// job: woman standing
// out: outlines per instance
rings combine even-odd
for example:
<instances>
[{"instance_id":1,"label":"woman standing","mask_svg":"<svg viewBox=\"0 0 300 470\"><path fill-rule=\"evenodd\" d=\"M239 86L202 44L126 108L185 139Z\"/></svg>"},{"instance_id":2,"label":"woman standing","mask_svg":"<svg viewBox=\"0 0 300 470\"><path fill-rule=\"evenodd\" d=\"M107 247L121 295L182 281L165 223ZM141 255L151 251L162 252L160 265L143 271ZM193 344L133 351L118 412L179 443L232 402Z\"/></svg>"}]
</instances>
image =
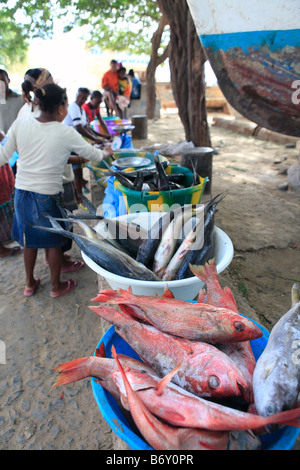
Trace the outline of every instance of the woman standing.
<instances>
[{"instance_id":1,"label":"woman standing","mask_svg":"<svg viewBox=\"0 0 300 470\"><path fill-rule=\"evenodd\" d=\"M53 84L49 84L35 91L41 113L37 118L31 116L16 120L10 128L5 146L0 149L0 165L6 164L13 152L17 151L19 155L19 162L15 186L15 211L12 232L12 236L24 249L24 260L26 276L26 286L23 294L27 296L33 295L41 281L34 277L34 270L38 248L46 249L46 254L50 269L52 288L50 292L50 297L58 297L76 288L76 281L72 279L62 282L60 278L62 259L62 248L65 243L65 237L32 227L35 225L51 227L47 214L53 217L61 217L61 197L63 189L63 171L72 151L89 160L100 161L113 153L112 149L108 147L103 151L95 148L84 140L81 135L71 127L61 124L68 112L68 101L65 89Z\"/></svg>"}]
</instances>

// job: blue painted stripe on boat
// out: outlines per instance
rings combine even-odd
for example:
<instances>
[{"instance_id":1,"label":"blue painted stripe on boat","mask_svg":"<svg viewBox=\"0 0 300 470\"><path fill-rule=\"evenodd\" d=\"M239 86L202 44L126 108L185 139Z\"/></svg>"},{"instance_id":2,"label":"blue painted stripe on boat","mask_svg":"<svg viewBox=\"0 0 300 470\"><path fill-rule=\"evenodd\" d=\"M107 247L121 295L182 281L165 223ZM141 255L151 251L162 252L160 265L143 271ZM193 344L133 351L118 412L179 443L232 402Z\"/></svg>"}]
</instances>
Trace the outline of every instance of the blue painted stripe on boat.
<instances>
[{"instance_id":1,"label":"blue painted stripe on boat","mask_svg":"<svg viewBox=\"0 0 300 470\"><path fill-rule=\"evenodd\" d=\"M295 47L300 47L300 29L289 30L255 31L247 32L229 33L221 34L201 35L200 38L204 46L210 48L215 52L220 49L225 51L230 48L237 47L241 48L244 52L248 52L249 48L258 50L265 45L272 51L281 50L286 46Z\"/></svg>"}]
</instances>

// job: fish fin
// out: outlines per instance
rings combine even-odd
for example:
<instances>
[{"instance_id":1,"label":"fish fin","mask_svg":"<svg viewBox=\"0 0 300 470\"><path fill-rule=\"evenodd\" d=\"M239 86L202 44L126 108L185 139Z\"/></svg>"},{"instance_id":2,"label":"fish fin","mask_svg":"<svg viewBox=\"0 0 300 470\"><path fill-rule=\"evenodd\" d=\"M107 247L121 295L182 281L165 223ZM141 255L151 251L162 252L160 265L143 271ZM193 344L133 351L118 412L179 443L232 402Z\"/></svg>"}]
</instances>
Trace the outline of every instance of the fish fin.
<instances>
[{"instance_id":1,"label":"fish fin","mask_svg":"<svg viewBox=\"0 0 300 470\"><path fill-rule=\"evenodd\" d=\"M57 379L52 388L54 388L61 385L65 385L85 378L89 377L89 368L87 364L89 360L88 356L84 358L79 358L63 364L55 368L54 370L58 371L60 374Z\"/></svg>"},{"instance_id":2,"label":"fish fin","mask_svg":"<svg viewBox=\"0 0 300 470\"><path fill-rule=\"evenodd\" d=\"M141 318L136 315L134 308L133 309L130 305L124 304L120 304L119 307L122 313L126 318L134 319Z\"/></svg>"},{"instance_id":3,"label":"fish fin","mask_svg":"<svg viewBox=\"0 0 300 470\"><path fill-rule=\"evenodd\" d=\"M169 290L167 283L164 289L164 292L161 297L164 298L174 298L174 295L170 289Z\"/></svg>"},{"instance_id":4,"label":"fish fin","mask_svg":"<svg viewBox=\"0 0 300 470\"><path fill-rule=\"evenodd\" d=\"M163 391L163 388L169 383L180 368L182 364L182 361L180 361L180 363L173 369L167 374L163 378L157 385L155 389L157 394L157 395L161 395Z\"/></svg>"},{"instance_id":5,"label":"fish fin","mask_svg":"<svg viewBox=\"0 0 300 470\"><path fill-rule=\"evenodd\" d=\"M114 345L112 347L112 354L116 361L122 377L126 391L128 406L135 424L147 442L154 447L154 443L159 442L160 444L160 449L170 449L170 438L174 438L173 434L170 436L173 428L157 419L147 408L141 400L136 392L132 388L124 370L118 358Z\"/></svg>"},{"instance_id":6,"label":"fish fin","mask_svg":"<svg viewBox=\"0 0 300 470\"><path fill-rule=\"evenodd\" d=\"M200 289L198 296L197 302L200 303L205 303L204 299L205 301L206 290L202 288L203 289Z\"/></svg>"},{"instance_id":7,"label":"fish fin","mask_svg":"<svg viewBox=\"0 0 300 470\"><path fill-rule=\"evenodd\" d=\"M132 288L130 285L127 290L127 292L131 293L132 295Z\"/></svg>"},{"instance_id":8,"label":"fish fin","mask_svg":"<svg viewBox=\"0 0 300 470\"><path fill-rule=\"evenodd\" d=\"M226 295L227 296L229 297L232 302L233 302L236 307L237 312L238 312L238 308L233 294L231 290L228 286L225 286L223 290Z\"/></svg>"},{"instance_id":9,"label":"fish fin","mask_svg":"<svg viewBox=\"0 0 300 470\"><path fill-rule=\"evenodd\" d=\"M106 356L105 347L104 342L102 342L99 347L99 348L96 349L95 353L97 357L101 357L105 358Z\"/></svg>"},{"instance_id":10,"label":"fish fin","mask_svg":"<svg viewBox=\"0 0 300 470\"><path fill-rule=\"evenodd\" d=\"M206 278L204 266L199 265L195 265L189 264L189 267L192 273L197 277L204 282L206 282Z\"/></svg>"},{"instance_id":11,"label":"fish fin","mask_svg":"<svg viewBox=\"0 0 300 470\"><path fill-rule=\"evenodd\" d=\"M214 282L218 282L217 272L216 267L216 262L215 258L213 258L210 260L202 266L200 265L192 265L190 264L189 266L194 275L195 275L201 280L205 283L207 283L208 279L213 281Z\"/></svg>"}]
</instances>

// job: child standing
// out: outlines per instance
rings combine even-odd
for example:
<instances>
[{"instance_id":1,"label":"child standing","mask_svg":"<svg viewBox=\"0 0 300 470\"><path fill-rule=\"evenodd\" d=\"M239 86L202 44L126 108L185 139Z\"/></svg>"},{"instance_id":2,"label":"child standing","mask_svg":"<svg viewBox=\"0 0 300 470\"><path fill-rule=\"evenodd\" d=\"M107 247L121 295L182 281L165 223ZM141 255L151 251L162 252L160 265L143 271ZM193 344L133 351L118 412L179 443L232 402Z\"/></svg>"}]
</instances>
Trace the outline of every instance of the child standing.
<instances>
[{"instance_id":1,"label":"child standing","mask_svg":"<svg viewBox=\"0 0 300 470\"><path fill-rule=\"evenodd\" d=\"M40 283L39 279L34 278L34 270L38 248L46 249L46 256L50 268L52 288L50 292L50 297L58 297L76 288L76 281L72 279L61 281L60 276L62 260L62 248L66 242L65 237L31 227L35 225L51 227L47 214L53 217L61 217L61 196L63 189L63 171L72 151L89 160L99 161L114 153L110 147L106 147L104 151L95 148L84 140L81 135L71 127L61 124L68 112L68 101L65 89L53 84L49 84L35 91L41 113L39 117L28 117L16 120L8 131L6 145L0 148L0 165L5 164L16 150L19 155L19 162L15 185L15 211L12 232L12 236L24 249L24 260L26 275L26 284L24 295L29 296L34 294Z\"/></svg>"}]
</instances>

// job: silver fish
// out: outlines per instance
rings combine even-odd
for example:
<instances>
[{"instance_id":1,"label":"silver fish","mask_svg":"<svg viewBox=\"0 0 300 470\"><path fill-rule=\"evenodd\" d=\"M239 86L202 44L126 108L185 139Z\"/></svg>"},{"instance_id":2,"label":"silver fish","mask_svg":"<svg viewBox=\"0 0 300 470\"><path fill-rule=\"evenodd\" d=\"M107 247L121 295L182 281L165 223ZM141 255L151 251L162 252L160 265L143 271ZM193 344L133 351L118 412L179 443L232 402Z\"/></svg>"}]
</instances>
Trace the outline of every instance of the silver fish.
<instances>
[{"instance_id":1,"label":"silver fish","mask_svg":"<svg viewBox=\"0 0 300 470\"><path fill-rule=\"evenodd\" d=\"M172 220L163 234L159 245L154 256L153 270L157 275L164 268L167 266L173 255L179 238L181 233L182 227L186 221L190 219L193 215L197 215L204 211L204 205L200 205L195 208L191 207L176 215L173 220Z\"/></svg>"},{"instance_id":2,"label":"silver fish","mask_svg":"<svg viewBox=\"0 0 300 470\"><path fill-rule=\"evenodd\" d=\"M198 215L196 224L194 228L192 228L171 259L168 265L162 274L162 280L170 281L176 278L178 272L180 267L190 250L199 250L203 246L204 240L204 214L202 211L202 214Z\"/></svg>"},{"instance_id":3,"label":"silver fish","mask_svg":"<svg viewBox=\"0 0 300 470\"><path fill-rule=\"evenodd\" d=\"M85 254L95 262L108 271L132 279L142 279L155 281L160 279L156 275L142 264L136 261L130 256L104 241L99 240L95 241L85 236L78 235L62 228L56 220L50 216L48 216L53 228L48 227L34 226L33 227L38 229L57 233L72 239Z\"/></svg>"},{"instance_id":4,"label":"silver fish","mask_svg":"<svg viewBox=\"0 0 300 470\"><path fill-rule=\"evenodd\" d=\"M263 416L268 416L285 410L289 410L295 407L300 390L300 303L298 298L298 302L295 303L287 313L283 315L273 328L271 332L265 349L258 360L253 375L253 381L254 403L259 414ZM295 290L293 285L292 293L295 297Z\"/></svg>"}]
</instances>

